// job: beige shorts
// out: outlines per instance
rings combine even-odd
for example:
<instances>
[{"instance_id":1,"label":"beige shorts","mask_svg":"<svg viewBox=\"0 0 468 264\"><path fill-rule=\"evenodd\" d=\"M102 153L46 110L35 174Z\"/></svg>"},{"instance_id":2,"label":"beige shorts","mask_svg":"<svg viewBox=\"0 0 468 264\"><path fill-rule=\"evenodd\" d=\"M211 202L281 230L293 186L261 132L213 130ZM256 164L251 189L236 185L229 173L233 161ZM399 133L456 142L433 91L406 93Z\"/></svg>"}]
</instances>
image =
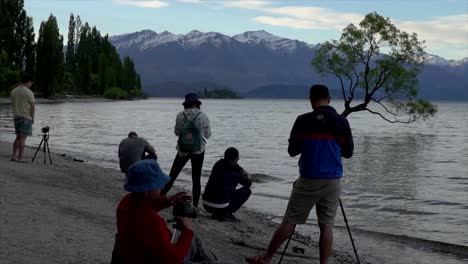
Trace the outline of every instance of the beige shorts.
<instances>
[{"instance_id":1,"label":"beige shorts","mask_svg":"<svg viewBox=\"0 0 468 264\"><path fill-rule=\"evenodd\" d=\"M288 223L295 224L304 224L306 221L312 208L316 205L316 210L318 222L322 224L333 224L335 218L341 191L341 186L340 179L309 179L301 177L293 184L293 187L286 211L284 218Z\"/></svg>"}]
</instances>

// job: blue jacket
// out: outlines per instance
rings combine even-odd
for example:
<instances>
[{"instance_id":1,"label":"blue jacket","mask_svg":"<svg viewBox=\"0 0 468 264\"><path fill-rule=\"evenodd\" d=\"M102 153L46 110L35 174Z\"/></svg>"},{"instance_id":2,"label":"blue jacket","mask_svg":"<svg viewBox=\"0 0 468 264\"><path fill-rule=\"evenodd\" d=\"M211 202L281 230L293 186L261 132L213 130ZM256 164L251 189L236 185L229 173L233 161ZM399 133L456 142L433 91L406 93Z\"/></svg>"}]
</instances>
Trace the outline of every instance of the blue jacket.
<instances>
[{"instance_id":1,"label":"blue jacket","mask_svg":"<svg viewBox=\"0 0 468 264\"><path fill-rule=\"evenodd\" d=\"M299 162L300 176L305 178L320 179L324 179L341 178L343 174L342 157L347 158L352 157L354 145L351 130L348 121L342 116L337 113L335 109L329 106L322 106L317 108L312 112L301 115L296 120L291 132L289 143L288 151L291 156L301 155Z\"/></svg>"}]
</instances>

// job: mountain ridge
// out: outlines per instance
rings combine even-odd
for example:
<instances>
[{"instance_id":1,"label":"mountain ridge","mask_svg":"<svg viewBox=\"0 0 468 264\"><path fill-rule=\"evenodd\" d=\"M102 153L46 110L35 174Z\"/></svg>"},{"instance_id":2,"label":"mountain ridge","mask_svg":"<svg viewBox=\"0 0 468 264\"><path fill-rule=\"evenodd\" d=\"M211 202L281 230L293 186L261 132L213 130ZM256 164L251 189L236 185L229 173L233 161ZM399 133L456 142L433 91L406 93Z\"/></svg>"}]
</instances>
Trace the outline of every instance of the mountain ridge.
<instances>
[{"instance_id":1,"label":"mountain ridge","mask_svg":"<svg viewBox=\"0 0 468 264\"><path fill-rule=\"evenodd\" d=\"M133 58L136 67L142 78L144 90L150 94L171 94L166 91L157 93L151 92L152 87L159 89L165 89L160 84L171 82L183 83L184 88L189 83L212 83L218 86L229 87L241 94L248 94L256 89L264 87L261 94L265 95L265 87L272 85L278 90L278 85L291 86L321 82L333 87L339 87L338 81L331 77L323 77L314 71L310 63L319 44L312 44L297 40L277 36L263 30L249 31L231 36L216 32L201 32L195 29L185 34L176 34L166 31L158 33L152 30L141 31L113 36L109 38L121 56L129 56ZM420 81L420 95L429 99L441 99L446 100L459 99L468 100L468 57L460 60L447 60L439 56L431 54L425 54L425 65L419 77Z\"/></svg>"},{"instance_id":2,"label":"mountain ridge","mask_svg":"<svg viewBox=\"0 0 468 264\"><path fill-rule=\"evenodd\" d=\"M164 31L158 34L157 32L149 29L118 35L109 36L109 39L114 45L118 49L125 45L131 44L139 42L138 40L145 36L149 37L154 36L147 44L153 44L149 47L154 47L168 42L182 40L186 41L197 36L200 41L199 43L206 39L200 38L199 36L213 37L214 36L221 36L226 38L235 40L242 43L253 44L276 44L276 47L283 48L291 43L299 43L307 47L316 48L320 43L313 44L298 40L280 37L272 34L264 30L248 31L231 36L216 32L202 32L194 29L186 34L174 34L168 31ZM426 62L424 63L453 66L458 66L461 64L468 63L468 57L457 60L451 59L446 59L438 55L427 53L424 57ZM119 42L125 37L132 37L133 41L127 44ZM138 36L137 41L133 36Z\"/></svg>"}]
</instances>

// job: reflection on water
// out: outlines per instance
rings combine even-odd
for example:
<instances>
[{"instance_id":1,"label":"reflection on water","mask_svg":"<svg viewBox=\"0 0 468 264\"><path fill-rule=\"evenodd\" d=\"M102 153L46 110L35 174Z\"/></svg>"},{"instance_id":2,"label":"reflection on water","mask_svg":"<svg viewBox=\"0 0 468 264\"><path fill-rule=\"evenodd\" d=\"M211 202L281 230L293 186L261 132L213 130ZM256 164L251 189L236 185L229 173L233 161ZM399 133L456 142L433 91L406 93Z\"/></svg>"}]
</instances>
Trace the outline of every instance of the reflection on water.
<instances>
[{"instance_id":1,"label":"reflection on water","mask_svg":"<svg viewBox=\"0 0 468 264\"><path fill-rule=\"evenodd\" d=\"M468 197L468 103L438 103L439 113L431 121L404 125L389 124L370 114L360 113L351 115L349 119L355 138L355 157L345 161L345 177L343 181L343 200L346 205L349 219L357 229L389 234L410 236L416 238L468 246L468 229L466 225ZM280 217L284 212L292 181L298 176L297 158L290 158L286 152L290 129L297 115L310 110L309 103L299 100L204 100L202 107L211 120L213 136L208 143L204 170L209 170L228 146L235 146L240 149L242 166L252 173L261 174L254 190L255 197L247 205ZM28 140L28 145L37 145L40 140L40 128L47 125L51 127L51 149L56 152L66 153L110 167L118 168L116 152L119 142L130 130L134 130L147 139L156 147L162 168L168 170L175 154L175 138L173 130L175 116L182 108L180 99L152 99L134 102L42 104L37 106L37 121L34 127L34 136ZM12 141L14 137L10 107L0 106L0 139ZM341 108L341 102L335 102L334 106ZM342 225L341 219L337 219L337 225ZM181 180L190 178L183 175ZM312 221L316 218L311 214Z\"/></svg>"}]
</instances>

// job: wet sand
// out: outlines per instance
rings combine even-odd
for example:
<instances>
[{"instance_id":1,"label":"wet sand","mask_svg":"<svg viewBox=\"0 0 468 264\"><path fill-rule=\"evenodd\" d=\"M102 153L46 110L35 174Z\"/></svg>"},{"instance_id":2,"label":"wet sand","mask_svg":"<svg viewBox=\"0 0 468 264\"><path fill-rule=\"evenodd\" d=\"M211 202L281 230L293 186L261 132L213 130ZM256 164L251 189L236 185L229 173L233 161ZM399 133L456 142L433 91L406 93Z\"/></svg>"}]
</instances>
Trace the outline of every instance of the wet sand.
<instances>
[{"instance_id":1,"label":"wet sand","mask_svg":"<svg viewBox=\"0 0 468 264\"><path fill-rule=\"evenodd\" d=\"M73 160L73 158L52 154L53 165L43 163L42 151L33 164L30 160L35 150L28 148L25 155L27 163L10 162L12 144L0 141L0 263L109 263L114 240L115 228L115 209L119 201L126 193L123 189L123 174L115 170L102 168L94 165ZM194 220L194 231L202 238L204 242L220 259L229 263L243 263L246 256L258 254L266 247L277 225L269 220L265 215L242 208L236 215L242 221L238 223L229 223L212 220L205 215ZM283 263L287 264L304 263L318 263L318 252L317 243L307 236L295 235L292 241ZM351 256L342 252L335 252L331 263L353 263ZM292 253L293 247L305 248L305 254ZM181 191L188 186L178 186L174 191ZM171 215L168 210L162 213L166 218ZM279 258L277 254L273 263L277 263Z\"/></svg>"}]
</instances>

